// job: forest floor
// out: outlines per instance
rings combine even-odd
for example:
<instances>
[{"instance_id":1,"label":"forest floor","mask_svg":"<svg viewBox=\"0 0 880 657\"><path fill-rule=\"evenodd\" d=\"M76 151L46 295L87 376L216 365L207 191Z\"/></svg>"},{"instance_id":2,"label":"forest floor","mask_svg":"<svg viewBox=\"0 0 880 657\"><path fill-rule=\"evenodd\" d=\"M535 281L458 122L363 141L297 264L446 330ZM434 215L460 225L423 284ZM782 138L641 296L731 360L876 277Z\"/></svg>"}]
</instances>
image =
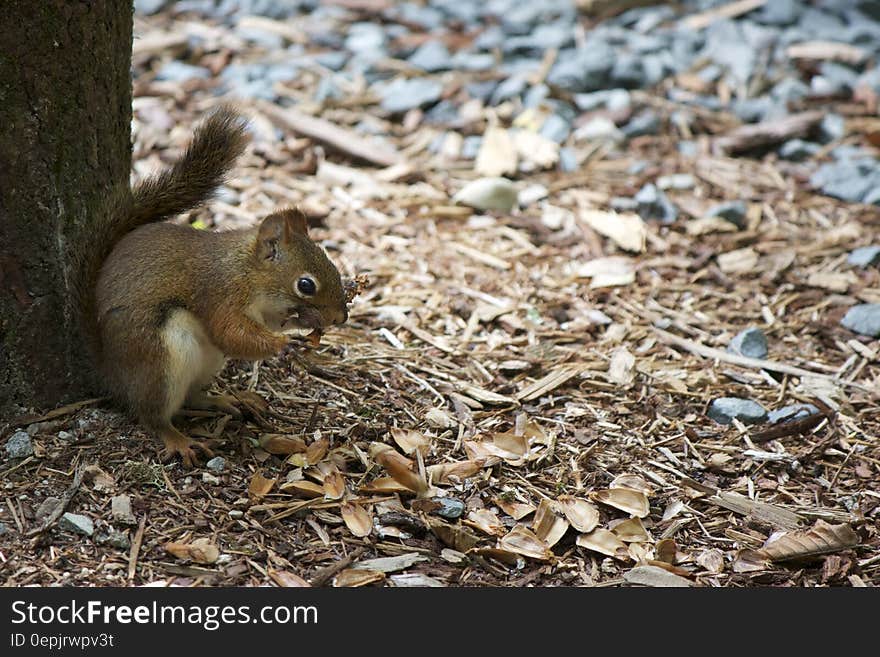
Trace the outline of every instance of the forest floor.
<instances>
[{"instance_id":1,"label":"forest floor","mask_svg":"<svg viewBox=\"0 0 880 657\"><path fill-rule=\"evenodd\" d=\"M301 203L315 223L312 232L346 276L365 274L370 282L353 303L349 323L326 332L318 349L295 337L282 355L257 364L229 363L216 388L239 396L246 418L190 412L177 425L194 437L219 439L212 468L159 463L157 440L99 400L0 422L3 438L25 430L34 452L24 459L0 459L0 582L4 585L554 586L677 585L724 587L787 586L875 586L880 584L880 340L858 335L839 323L853 304L880 302L880 270L848 264L847 254L875 239L880 223L876 207L837 200L810 188L810 172L835 146L876 144L875 107L825 98L801 109L842 112L848 131L804 162L783 161L770 149L734 157L719 149L741 124L725 111L690 107L688 127L664 87L631 93L634 108L650 108L663 127L620 144L570 142L580 165L566 173L546 140L516 145L518 105L471 103L454 129L430 124L418 108L396 115L380 110L366 85L353 83L341 100L312 101L321 74L305 71L292 81L274 83L298 108L348 132L333 149L324 123L306 135L293 133L294 110L265 99L238 102L254 121L254 144L215 203L179 221L220 229L250 225L279 205ZM189 62L219 69L252 56L221 23L166 12L136 20L134 125L136 176L173 160L204 113L217 103L214 78L174 82L155 80L162 53L173 50ZM519 191L518 208L479 212L451 201L467 182L505 172ZM719 397L753 401L768 411L805 403L813 414L792 420L719 423L710 416ZM687 176L662 186L678 217L666 222L611 205L672 173ZM769 344L765 360L747 359L727 349L735 335L753 326ZM450 133L484 136L478 162L436 144ZM386 136L383 145L354 158L366 124ZM736 222L706 216L713 204L744 201ZM445 97L459 103L463 84L454 70L442 77ZM388 71L411 75L405 63L388 61ZM196 32L203 41L198 50L186 45ZM163 51L149 49L164 34ZM685 136L695 149L681 152Z\"/></svg>"}]
</instances>

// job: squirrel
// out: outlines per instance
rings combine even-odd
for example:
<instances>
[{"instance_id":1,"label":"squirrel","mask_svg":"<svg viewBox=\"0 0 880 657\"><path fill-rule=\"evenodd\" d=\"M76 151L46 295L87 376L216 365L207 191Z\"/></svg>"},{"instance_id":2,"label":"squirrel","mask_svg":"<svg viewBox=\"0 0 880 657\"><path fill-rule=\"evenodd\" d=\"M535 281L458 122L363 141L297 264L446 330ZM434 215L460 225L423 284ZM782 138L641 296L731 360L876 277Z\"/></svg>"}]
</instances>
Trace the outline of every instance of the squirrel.
<instances>
[{"instance_id":1,"label":"squirrel","mask_svg":"<svg viewBox=\"0 0 880 657\"><path fill-rule=\"evenodd\" d=\"M171 418L183 407L217 410L240 416L229 395L208 395L205 390L229 359L261 360L279 353L289 340L281 331L293 327L314 329L317 336L324 327L347 321L350 295L325 251L308 237L306 216L296 208L282 209L263 218L255 228L215 232L169 223L165 220L201 205L213 195L249 141L246 120L231 108L221 106L197 128L185 153L169 168L115 194L88 228L88 243L74 254L74 308L79 312L81 329L109 392L138 416L140 423L164 441L160 456L164 462L178 454L187 468L199 463L196 450L209 457L213 455L208 446L193 440L176 429Z\"/></svg>"}]
</instances>

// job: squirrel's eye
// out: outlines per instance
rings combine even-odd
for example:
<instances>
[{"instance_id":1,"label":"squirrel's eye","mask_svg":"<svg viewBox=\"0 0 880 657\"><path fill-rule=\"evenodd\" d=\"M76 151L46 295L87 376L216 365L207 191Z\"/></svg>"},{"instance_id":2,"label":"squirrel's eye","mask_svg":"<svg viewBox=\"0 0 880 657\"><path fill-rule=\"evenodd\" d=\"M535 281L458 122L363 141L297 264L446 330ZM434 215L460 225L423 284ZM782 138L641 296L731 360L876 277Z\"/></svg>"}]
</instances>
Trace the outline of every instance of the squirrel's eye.
<instances>
[{"instance_id":1,"label":"squirrel's eye","mask_svg":"<svg viewBox=\"0 0 880 657\"><path fill-rule=\"evenodd\" d=\"M314 280L308 277L301 277L297 282L297 288L300 293L306 296L313 296L316 292L316 284Z\"/></svg>"}]
</instances>

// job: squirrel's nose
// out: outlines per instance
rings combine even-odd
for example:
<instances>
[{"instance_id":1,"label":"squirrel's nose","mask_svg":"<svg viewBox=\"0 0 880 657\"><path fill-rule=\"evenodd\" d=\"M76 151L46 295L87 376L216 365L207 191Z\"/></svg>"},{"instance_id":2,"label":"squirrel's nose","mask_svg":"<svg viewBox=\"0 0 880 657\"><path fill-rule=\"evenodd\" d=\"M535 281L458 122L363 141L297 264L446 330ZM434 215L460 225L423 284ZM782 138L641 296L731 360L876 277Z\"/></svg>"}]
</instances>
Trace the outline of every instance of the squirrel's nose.
<instances>
[{"instance_id":1,"label":"squirrel's nose","mask_svg":"<svg viewBox=\"0 0 880 657\"><path fill-rule=\"evenodd\" d=\"M327 325L336 325L345 323L348 318L348 308L344 306L339 309L327 309L324 314Z\"/></svg>"}]
</instances>

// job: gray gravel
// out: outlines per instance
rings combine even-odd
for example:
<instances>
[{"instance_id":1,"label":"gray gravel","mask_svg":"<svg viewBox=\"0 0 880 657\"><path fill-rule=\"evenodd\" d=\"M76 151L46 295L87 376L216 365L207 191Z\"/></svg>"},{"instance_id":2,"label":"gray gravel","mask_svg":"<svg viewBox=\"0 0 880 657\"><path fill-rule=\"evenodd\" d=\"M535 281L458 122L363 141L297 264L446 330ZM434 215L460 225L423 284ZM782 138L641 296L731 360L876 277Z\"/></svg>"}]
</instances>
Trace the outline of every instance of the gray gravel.
<instances>
[{"instance_id":1,"label":"gray gravel","mask_svg":"<svg viewBox=\"0 0 880 657\"><path fill-rule=\"evenodd\" d=\"M764 422L767 417L767 411L758 403L752 400L732 397L726 397L713 400L707 411L708 416L720 424L727 425L736 419L746 424L754 424Z\"/></svg>"},{"instance_id":2,"label":"gray gravel","mask_svg":"<svg viewBox=\"0 0 880 657\"><path fill-rule=\"evenodd\" d=\"M26 458L34 453L33 443L29 434L25 431L17 431L10 436L6 442L5 447L8 458L19 459Z\"/></svg>"}]
</instances>

